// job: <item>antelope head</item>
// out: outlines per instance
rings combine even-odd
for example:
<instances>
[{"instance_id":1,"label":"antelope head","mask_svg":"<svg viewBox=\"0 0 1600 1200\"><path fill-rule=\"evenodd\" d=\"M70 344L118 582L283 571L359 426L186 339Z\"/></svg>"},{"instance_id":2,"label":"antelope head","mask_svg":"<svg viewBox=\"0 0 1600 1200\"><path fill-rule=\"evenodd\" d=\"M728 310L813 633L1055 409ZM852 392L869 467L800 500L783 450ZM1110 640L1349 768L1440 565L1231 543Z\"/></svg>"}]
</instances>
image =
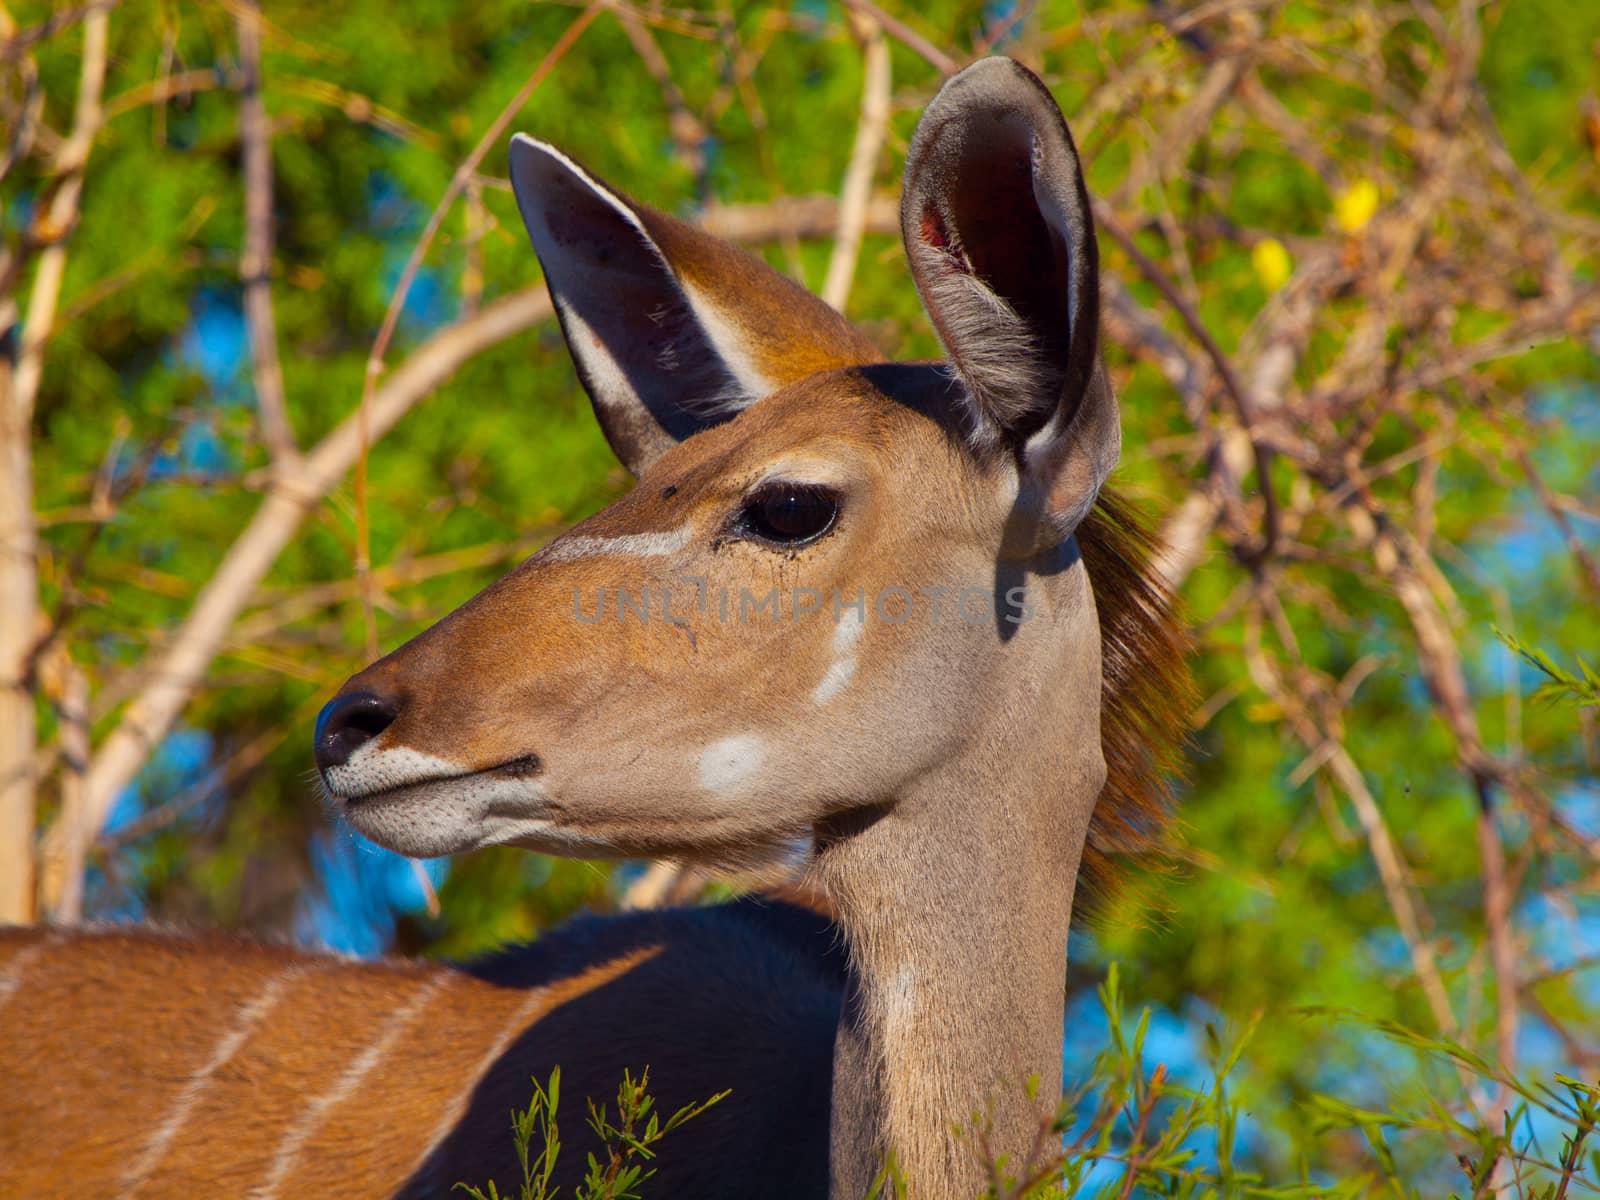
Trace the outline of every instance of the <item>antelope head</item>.
<instances>
[{"instance_id":1,"label":"antelope head","mask_svg":"<svg viewBox=\"0 0 1600 1200\"><path fill-rule=\"evenodd\" d=\"M750 858L862 807L890 808L913 780L982 744L993 755L1038 711L1079 725L1083 736L1051 739L1092 804L1104 771L1098 735L1099 643L1093 602L1073 537L1119 452L1116 406L1098 359L1097 245L1078 156L1058 108L1039 80L1009 60L987 59L951 80L926 111L910 147L901 222L914 283L948 353L948 363L888 364L842 316L750 255L620 194L553 146L519 135L511 145L512 183L576 367L610 445L638 482L634 490L550 544L441 622L350 679L318 719L315 753L327 791L359 831L396 851L430 857L503 842L575 856Z\"/></svg>"}]
</instances>

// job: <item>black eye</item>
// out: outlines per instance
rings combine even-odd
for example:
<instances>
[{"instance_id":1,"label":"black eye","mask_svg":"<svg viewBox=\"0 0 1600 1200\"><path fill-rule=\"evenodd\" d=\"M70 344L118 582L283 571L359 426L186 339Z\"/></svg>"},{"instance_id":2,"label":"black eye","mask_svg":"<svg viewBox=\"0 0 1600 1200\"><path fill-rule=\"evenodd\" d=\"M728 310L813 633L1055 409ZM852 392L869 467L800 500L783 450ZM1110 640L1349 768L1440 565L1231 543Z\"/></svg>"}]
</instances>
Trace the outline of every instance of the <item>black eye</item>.
<instances>
[{"instance_id":1,"label":"black eye","mask_svg":"<svg viewBox=\"0 0 1600 1200\"><path fill-rule=\"evenodd\" d=\"M838 515L838 502L835 494L829 489L814 485L775 483L763 487L746 501L739 520L744 532L766 541L785 546L803 545L816 540L831 529Z\"/></svg>"}]
</instances>

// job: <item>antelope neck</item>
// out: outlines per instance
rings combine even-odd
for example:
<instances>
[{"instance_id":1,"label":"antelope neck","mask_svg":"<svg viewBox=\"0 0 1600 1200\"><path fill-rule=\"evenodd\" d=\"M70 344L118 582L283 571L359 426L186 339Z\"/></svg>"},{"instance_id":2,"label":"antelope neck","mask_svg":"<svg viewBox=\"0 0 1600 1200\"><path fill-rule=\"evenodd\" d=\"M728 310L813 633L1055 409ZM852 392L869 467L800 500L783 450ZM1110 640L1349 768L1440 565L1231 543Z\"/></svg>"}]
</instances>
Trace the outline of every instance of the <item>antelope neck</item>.
<instances>
[{"instance_id":1,"label":"antelope neck","mask_svg":"<svg viewBox=\"0 0 1600 1200\"><path fill-rule=\"evenodd\" d=\"M836 1038L833 1069L830 1167L832 1200L860 1200L891 1150L915 1197L971 1196L981 1187L984 1168L970 1134L954 1137L950 1126L983 1111L993 1120L989 1149L1018 1163L1060 1093L1066 944L1076 875L1092 809L1105 777L1099 737L1100 666L1097 636L1081 637L1096 626L1082 569L1073 572L1089 612L1064 621L1047 642L1007 646L1006 663L1014 669L985 706L989 728L975 728L961 753L916 780L890 804L853 815L820 831L817 870L838 904L850 951L851 979ZM1027 1096L1028 1079L1037 1078L1036 1100Z\"/></svg>"}]
</instances>

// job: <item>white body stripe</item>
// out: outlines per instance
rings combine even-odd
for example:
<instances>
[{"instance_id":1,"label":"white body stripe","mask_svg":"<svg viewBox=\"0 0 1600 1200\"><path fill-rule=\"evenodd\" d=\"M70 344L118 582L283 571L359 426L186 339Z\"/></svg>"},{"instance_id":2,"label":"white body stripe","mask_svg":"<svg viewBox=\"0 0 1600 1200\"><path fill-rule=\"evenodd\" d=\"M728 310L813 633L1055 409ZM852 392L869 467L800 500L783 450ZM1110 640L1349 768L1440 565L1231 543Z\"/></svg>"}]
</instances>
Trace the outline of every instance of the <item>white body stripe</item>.
<instances>
[{"instance_id":1,"label":"white body stripe","mask_svg":"<svg viewBox=\"0 0 1600 1200\"><path fill-rule=\"evenodd\" d=\"M123 1197L134 1197L165 1156L170 1144L185 1124L195 1106L209 1087L216 1072L230 1061L263 1018L276 1006L286 985L305 972L301 966L291 966L272 979L257 996L241 1007L235 1021L218 1042L202 1069L191 1077L179 1094L169 1115L156 1130L142 1153L124 1177Z\"/></svg>"},{"instance_id":2,"label":"white body stripe","mask_svg":"<svg viewBox=\"0 0 1600 1200\"><path fill-rule=\"evenodd\" d=\"M427 980L405 1004L393 1012L377 1037L346 1069L330 1089L310 1101L301 1119L285 1136L274 1159L270 1174L252 1194L255 1200L272 1200L294 1167L305 1144L334 1108L354 1094L364 1079L385 1056L414 1019L449 981L449 974L441 972Z\"/></svg>"},{"instance_id":3,"label":"white body stripe","mask_svg":"<svg viewBox=\"0 0 1600 1200\"><path fill-rule=\"evenodd\" d=\"M512 1039L522 1032L535 1012L547 1003L549 987L540 987L531 991L527 999L517 1010L459 1090L455 1101L449 1108L415 1161L410 1177L416 1178L419 1171L458 1123L480 1081L502 1055ZM432 1195L441 1189L433 1187L426 1191L412 1192L408 1190L405 1195ZM441 1185L445 1189L452 1187L455 1180ZM420 1185L427 1187L431 1181L422 1180Z\"/></svg>"}]
</instances>

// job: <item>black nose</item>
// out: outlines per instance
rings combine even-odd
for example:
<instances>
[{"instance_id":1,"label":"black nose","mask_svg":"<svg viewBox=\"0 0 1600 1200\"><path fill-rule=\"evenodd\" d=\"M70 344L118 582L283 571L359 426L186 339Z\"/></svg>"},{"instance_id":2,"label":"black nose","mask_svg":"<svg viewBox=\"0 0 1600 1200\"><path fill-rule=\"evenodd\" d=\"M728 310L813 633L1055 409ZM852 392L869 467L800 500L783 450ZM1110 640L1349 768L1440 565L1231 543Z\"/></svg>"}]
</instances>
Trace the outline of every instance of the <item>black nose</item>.
<instances>
[{"instance_id":1,"label":"black nose","mask_svg":"<svg viewBox=\"0 0 1600 1200\"><path fill-rule=\"evenodd\" d=\"M345 764L356 750L382 733L399 715L399 705L394 701L369 692L356 692L338 696L324 707L318 717L314 737L314 756L319 769L323 771Z\"/></svg>"}]
</instances>

